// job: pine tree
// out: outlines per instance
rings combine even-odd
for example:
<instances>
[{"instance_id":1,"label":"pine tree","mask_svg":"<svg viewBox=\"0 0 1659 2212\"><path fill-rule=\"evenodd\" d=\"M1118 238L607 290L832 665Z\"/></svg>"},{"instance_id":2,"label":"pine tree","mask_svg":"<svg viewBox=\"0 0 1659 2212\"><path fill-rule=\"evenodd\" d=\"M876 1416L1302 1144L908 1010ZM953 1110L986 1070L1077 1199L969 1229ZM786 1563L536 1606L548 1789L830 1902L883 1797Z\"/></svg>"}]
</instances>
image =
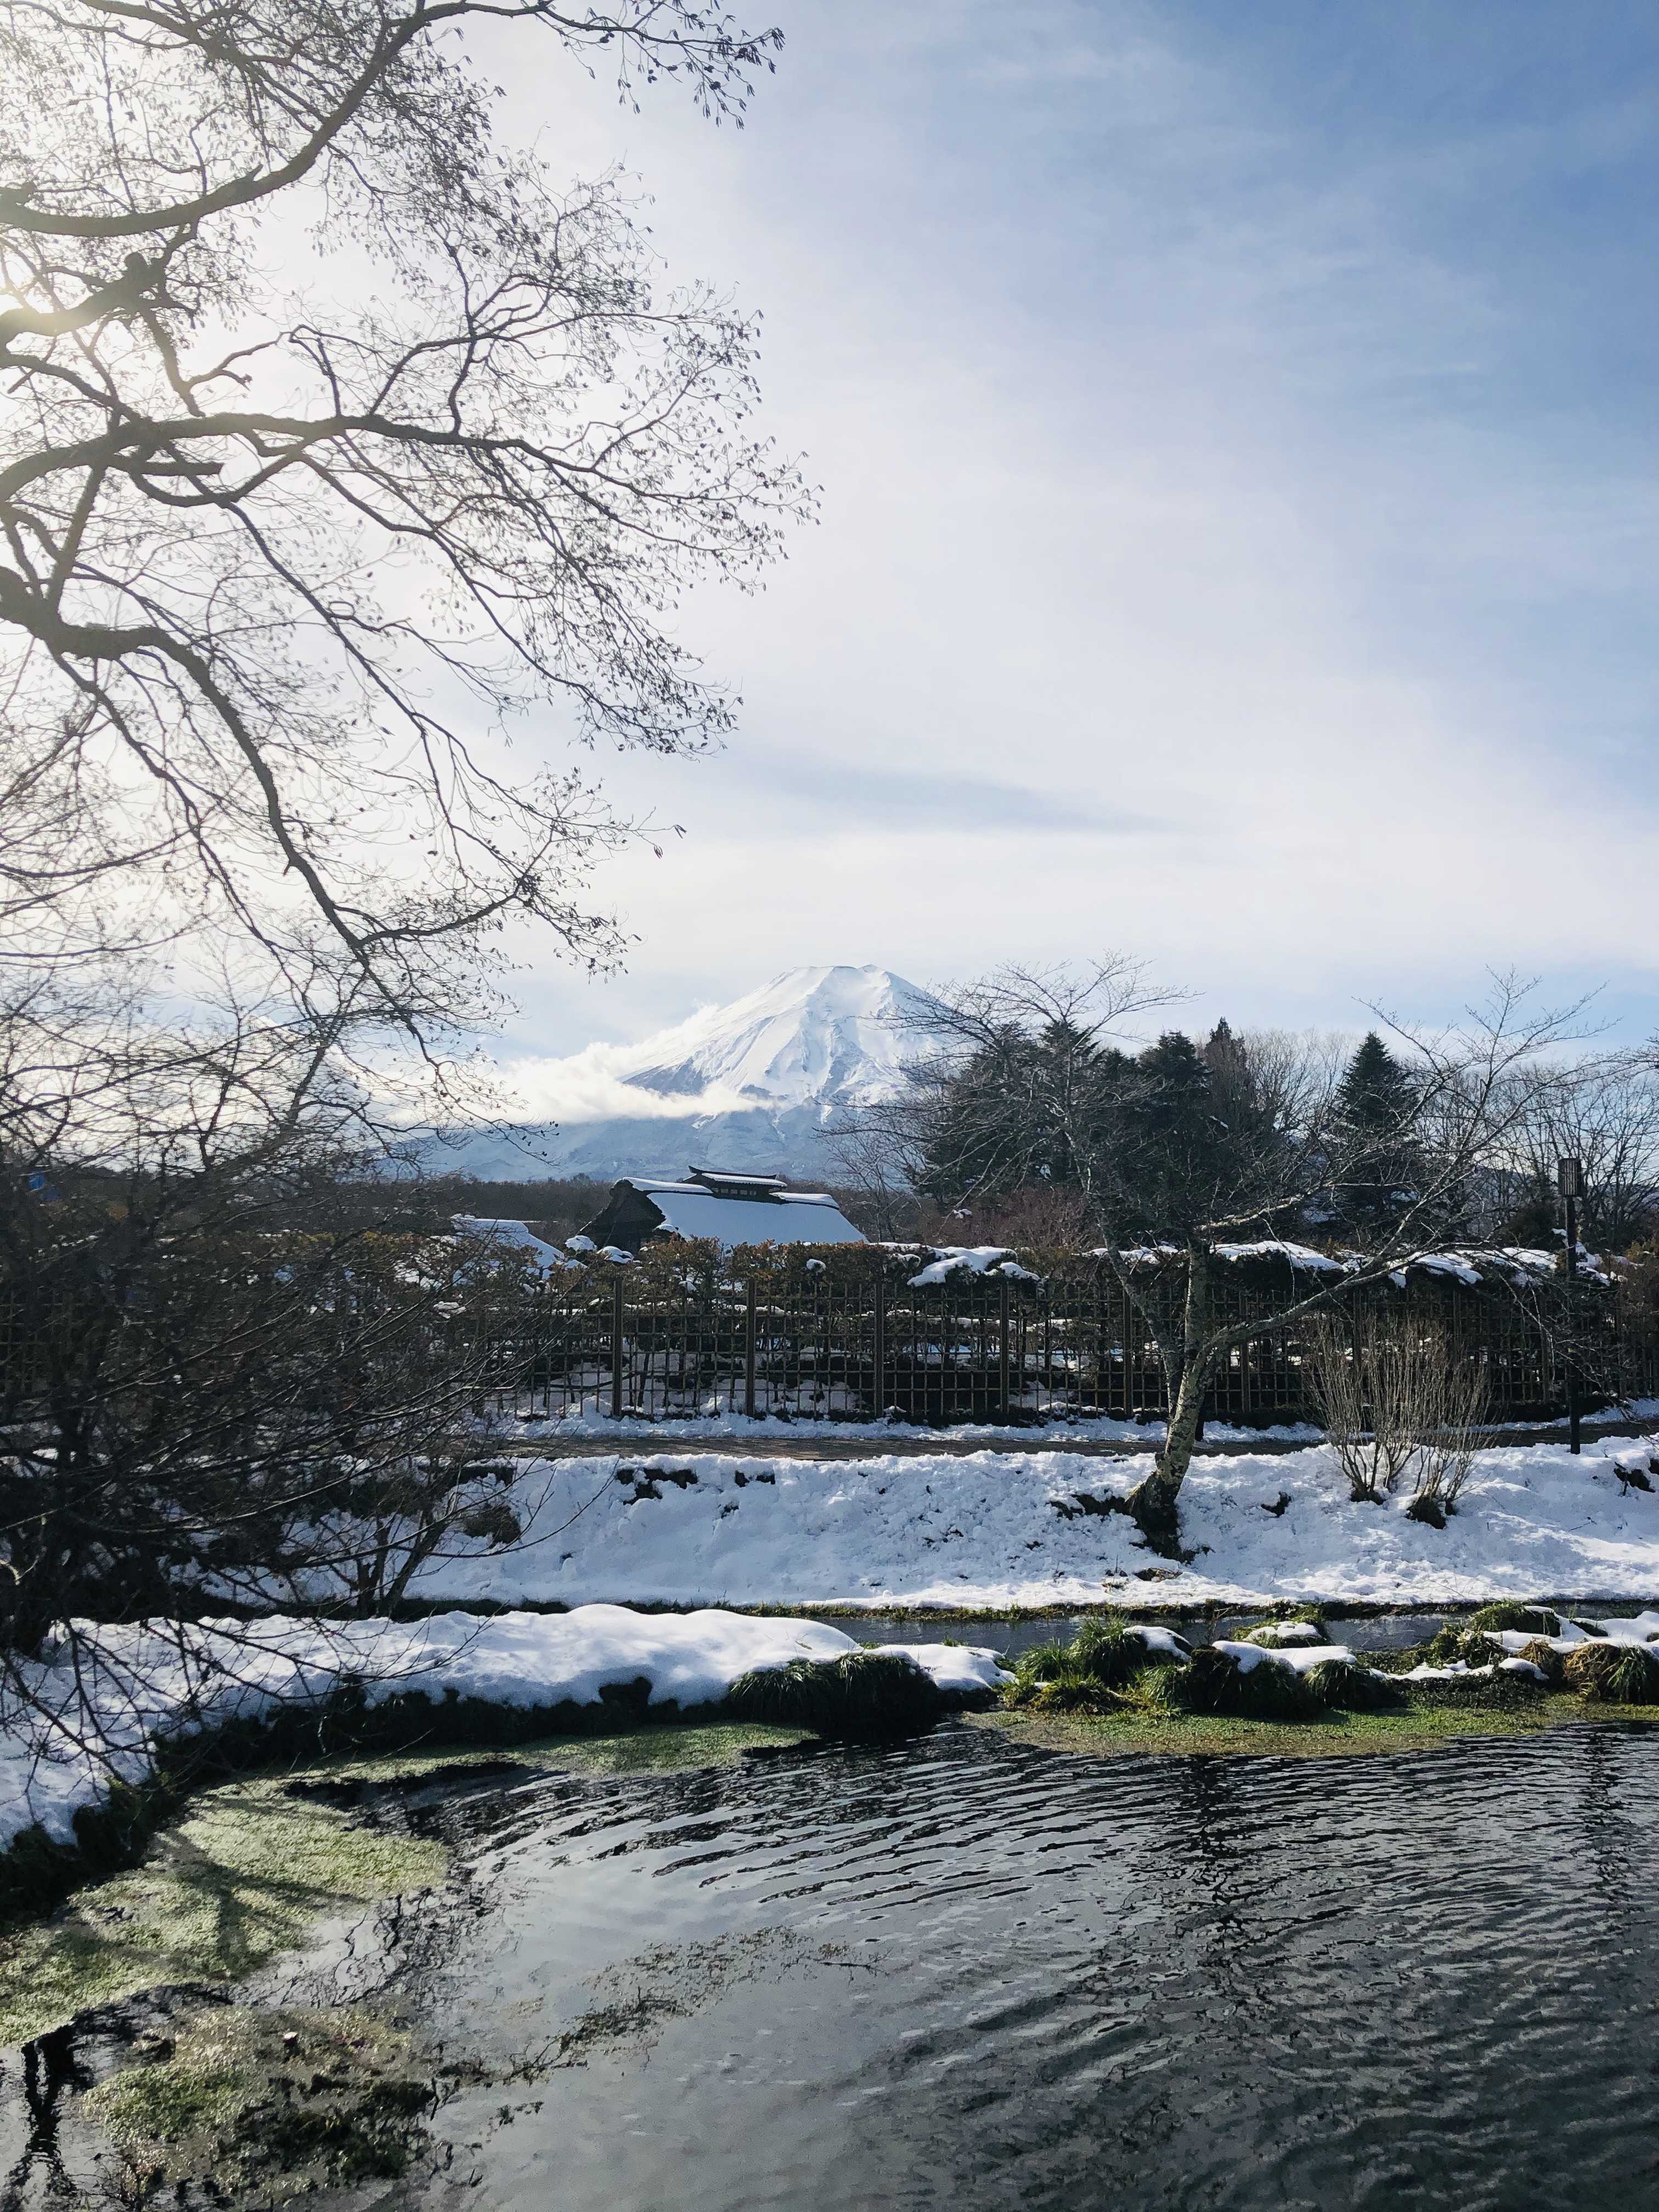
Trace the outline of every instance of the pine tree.
<instances>
[{"instance_id":1,"label":"pine tree","mask_svg":"<svg viewBox=\"0 0 1659 2212\"><path fill-rule=\"evenodd\" d=\"M1384 1134L1398 1132L1409 1116L1413 1097L1409 1075L1375 1031L1368 1032L1355 1053L1338 1086L1335 1118L1345 1129Z\"/></svg>"},{"instance_id":2,"label":"pine tree","mask_svg":"<svg viewBox=\"0 0 1659 2212\"><path fill-rule=\"evenodd\" d=\"M1340 1225L1350 1231L1375 1230L1397 1218L1412 1204L1419 1163L1411 1128L1415 1095L1409 1073L1374 1030L1363 1038L1338 1085L1333 1117L1339 1132L1351 1141L1358 1139L1364 1148L1352 1164L1336 1202Z\"/></svg>"}]
</instances>

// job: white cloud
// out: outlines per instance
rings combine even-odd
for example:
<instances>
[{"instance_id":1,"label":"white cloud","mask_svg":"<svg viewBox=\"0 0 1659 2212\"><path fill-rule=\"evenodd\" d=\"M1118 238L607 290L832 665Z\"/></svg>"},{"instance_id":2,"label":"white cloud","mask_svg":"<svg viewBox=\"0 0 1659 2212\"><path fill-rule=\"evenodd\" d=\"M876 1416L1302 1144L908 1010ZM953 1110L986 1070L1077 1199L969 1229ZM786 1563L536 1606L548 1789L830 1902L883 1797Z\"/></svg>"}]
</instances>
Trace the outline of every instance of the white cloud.
<instances>
[{"instance_id":1,"label":"white cloud","mask_svg":"<svg viewBox=\"0 0 1659 2212\"><path fill-rule=\"evenodd\" d=\"M1038 0L1014 16L981 0L785 9L789 46L739 137L653 99L637 119L519 75L514 128L550 117L549 155L593 167L620 149L656 194L655 229L675 276L709 275L766 309L766 425L823 486L823 516L758 600L699 597L682 628L744 693L739 743L696 765L626 761L606 771L623 804L686 825L660 862L636 851L603 878L640 940L630 975L596 988L550 969L530 981L520 1040L629 1036L802 962L876 960L919 981L1119 945L1243 1021L1350 1021L1367 997L1427 1012L1467 995L1489 963L1652 981L1655 960L1633 890L1659 860L1650 769L1651 657L1618 599L1659 557L1659 504L1642 443L1622 476L1572 422L1512 400L1513 365L1555 327L1487 250L1489 167L1536 191L1574 130L1569 109L1526 143L1466 122L1443 142L1351 144L1283 67L1235 68L1194 9ZM615 1066L584 1053L537 1063L562 1119L616 1112Z\"/></svg>"},{"instance_id":2,"label":"white cloud","mask_svg":"<svg viewBox=\"0 0 1659 2212\"><path fill-rule=\"evenodd\" d=\"M598 1042L567 1058L527 1056L512 1060L502 1068L502 1079L529 1122L556 1122L562 1127L618 1118L675 1120L742 1109L754 1103L728 1086L712 1085L702 1092L662 1095L626 1081L627 1073L640 1066L638 1048Z\"/></svg>"}]
</instances>

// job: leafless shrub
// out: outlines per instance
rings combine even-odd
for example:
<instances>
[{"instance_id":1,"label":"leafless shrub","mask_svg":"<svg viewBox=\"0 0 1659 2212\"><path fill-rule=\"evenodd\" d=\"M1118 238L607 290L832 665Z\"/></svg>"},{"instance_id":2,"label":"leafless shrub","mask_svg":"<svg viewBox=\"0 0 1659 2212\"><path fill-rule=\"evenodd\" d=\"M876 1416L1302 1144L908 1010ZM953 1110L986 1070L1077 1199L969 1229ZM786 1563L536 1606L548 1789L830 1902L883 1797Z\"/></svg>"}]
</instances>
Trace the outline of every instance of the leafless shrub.
<instances>
[{"instance_id":1,"label":"leafless shrub","mask_svg":"<svg viewBox=\"0 0 1659 2212\"><path fill-rule=\"evenodd\" d=\"M1485 1355L1460 1353L1439 1324L1385 1313L1362 1313L1346 1316L1319 1316L1308 1327L1304 1358L1307 1390L1349 1483L1352 1499L1373 1502L1393 1491L1409 1468L1414 1474L1412 1516L1439 1526L1455 1506L1490 1413L1491 1390Z\"/></svg>"},{"instance_id":2,"label":"leafless shrub","mask_svg":"<svg viewBox=\"0 0 1659 2212\"><path fill-rule=\"evenodd\" d=\"M1413 1388L1410 1424L1415 1450L1414 1495L1410 1510L1413 1517L1439 1526L1455 1508L1468 1475L1482 1431L1490 1420L1492 1392L1486 1352L1460 1352L1443 1330L1419 1331L1417 1354L1412 1364Z\"/></svg>"},{"instance_id":3,"label":"leafless shrub","mask_svg":"<svg viewBox=\"0 0 1659 2212\"><path fill-rule=\"evenodd\" d=\"M1317 1315L1309 1322L1304 1340L1304 1374L1307 1394L1347 1479L1352 1501L1374 1502L1394 1490L1416 1446L1411 1423L1415 1338L1391 1316L1365 1312L1346 1316Z\"/></svg>"}]
</instances>

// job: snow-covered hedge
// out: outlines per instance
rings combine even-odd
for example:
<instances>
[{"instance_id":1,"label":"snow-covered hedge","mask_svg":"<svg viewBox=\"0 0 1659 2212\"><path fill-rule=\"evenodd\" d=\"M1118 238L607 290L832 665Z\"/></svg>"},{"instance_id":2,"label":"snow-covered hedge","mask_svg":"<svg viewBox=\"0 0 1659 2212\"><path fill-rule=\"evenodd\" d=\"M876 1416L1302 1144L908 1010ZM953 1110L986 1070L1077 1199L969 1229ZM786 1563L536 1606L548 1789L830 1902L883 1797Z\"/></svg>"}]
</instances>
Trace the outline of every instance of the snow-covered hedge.
<instances>
[{"instance_id":1,"label":"snow-covered hedge","mask_svg":"<svg viewBox=\"0 0 1659 2212\"><path fill-rule=\"evenodd\" d=\"M318 1711L345 1692L370 1710L394 1699L465 1700L525 1717L557 1717L561 1708L596 1709L623 1692L623 1719L641 1693L644 1710L668 1719L719 1705L738 1678L801 1661L835 1661L861 1648L842 1632L811 1620L751 1618L718 1609L651 1614L614 1605L588 1605L564 1613L444 1614L423 1622L210 1622L164 1632L145 1624L95 1629L96 1667L70 1638L26 1673L27 1705L15 1704L0 1719L0 1850L35 1826L55 1844L74 1843L76 1814L102 1801L114 1783L145 1784L165 1748L240 1723L269 1723L287 1712ZM916 1662L949 1700L981 1698L1002 1679L994 1653L954 1644L885 1646Z\"/></svg>"}]
</instances>

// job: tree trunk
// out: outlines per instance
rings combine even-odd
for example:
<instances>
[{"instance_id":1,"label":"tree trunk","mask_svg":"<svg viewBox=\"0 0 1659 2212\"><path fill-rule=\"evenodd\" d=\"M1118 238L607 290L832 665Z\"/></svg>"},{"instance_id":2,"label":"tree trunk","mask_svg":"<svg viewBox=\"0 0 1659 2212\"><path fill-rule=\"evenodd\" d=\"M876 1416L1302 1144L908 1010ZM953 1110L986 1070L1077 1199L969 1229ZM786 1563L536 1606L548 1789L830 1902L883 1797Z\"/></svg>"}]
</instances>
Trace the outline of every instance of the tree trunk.
<instances>
[{"instance_id":1,"label":"tree trunk","mask_svg":"<svg viewBox=\"0 0 1659 2212\"><path fill-rule=\"evenodd\" d=\"M1201 1426L1204 1401L1214 1367L1209 1351L1209 1256L1206 1251L1189 1249L1181 1363L1178 1376L1171 1377L1171 1405L1164 1446L1158 1455L1152 1472L1136 1486L1127 1500L1127 1509L1152 1549L1167 1557L1181 1557L1177 1501Z\"/></svg>"},{"instance_id":2,"label":"tree trunk","mask_svg":"<svg viewBox=\"0 0 1659 2212\"><path fill-rule=\"evenodd\" d=\"M1206 1363L1190 1360L1184 1369L1169 1424L1164 1446L1156 1457L1152 1469L1131 1494L1127 1506L1152 1548L1166 1557L1180 1557L1178 1498L1198 1436L1204 1399L1211 1378Z\"/></svg>"}]
</instances>

